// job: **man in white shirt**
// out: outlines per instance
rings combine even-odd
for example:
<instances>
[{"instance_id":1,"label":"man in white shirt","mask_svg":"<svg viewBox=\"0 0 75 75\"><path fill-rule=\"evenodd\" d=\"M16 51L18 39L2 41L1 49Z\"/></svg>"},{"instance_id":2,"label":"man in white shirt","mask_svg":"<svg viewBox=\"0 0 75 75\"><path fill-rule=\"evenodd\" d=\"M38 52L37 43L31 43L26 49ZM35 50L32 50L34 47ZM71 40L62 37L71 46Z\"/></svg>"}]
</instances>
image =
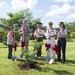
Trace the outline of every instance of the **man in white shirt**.
<instances>
[{"instance_id":1,"label":"man in white shirt","mask_svg":"<svg viewBox=\"0 0 75 75\"><path fill-rule=\"evenodd\" d=\"M40 21L37 25L37 29L35 30L34 35L35 39L39 42L43 42L43 38L45 33L43 29L42 28L42 23ZM37 56L40 57L41 57L42 51L41 50L42 46L41 45L38 49Z\"/></svg>"}]
</instances>

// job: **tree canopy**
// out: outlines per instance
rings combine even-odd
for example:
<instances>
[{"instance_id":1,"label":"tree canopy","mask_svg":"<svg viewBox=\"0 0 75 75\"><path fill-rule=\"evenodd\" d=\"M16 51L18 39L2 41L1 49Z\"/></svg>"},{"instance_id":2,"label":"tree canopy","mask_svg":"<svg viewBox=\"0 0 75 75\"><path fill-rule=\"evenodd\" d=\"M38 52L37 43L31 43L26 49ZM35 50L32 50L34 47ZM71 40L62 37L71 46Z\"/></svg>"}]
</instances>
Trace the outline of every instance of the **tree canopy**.
<instances>
[{"instance_id":1,"label":"tree canopy","mask_svg":"<svg viewBox=\"0 0 75 75\"><path fill-rule=\"evenodd\" d=\"M34 15L33 17L32 12L29 11L29 9L24 9L26 10L22 10L14 13L10 12L7 13L7 14L9 18L5 19L6 18L0 18L0 28L5 30L10 26L14 26L15 30L19 30L20 26L21 28L22 22L24 20L29 24L30 28L32 31L33 33L37 25L37 22L41 21L41 18L38 18L34 19Z\"/></svg>"}]
</instances>

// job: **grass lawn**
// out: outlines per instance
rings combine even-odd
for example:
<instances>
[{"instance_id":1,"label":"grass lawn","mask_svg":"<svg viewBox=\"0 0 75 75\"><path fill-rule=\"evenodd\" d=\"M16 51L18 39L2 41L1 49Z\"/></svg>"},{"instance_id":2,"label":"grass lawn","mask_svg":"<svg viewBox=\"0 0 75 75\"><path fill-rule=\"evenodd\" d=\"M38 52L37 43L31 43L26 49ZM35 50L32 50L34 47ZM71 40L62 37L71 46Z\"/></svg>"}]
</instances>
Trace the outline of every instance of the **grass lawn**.
<instances>
[{"instance_id":1,"label":"grass lawn","mask_svg":"<svg viewBox=\"0 0 75 75\"><path fill-rule=\"evenodd\" d=\"M0 51L0 75L75 75L75 42L67 42L66 57L67 60L66 63L62 64L64 63L58 62L59 61L55 60L54 64L50 65L44 61L45 57L46 57L46 53L44 45L43 44L42 51L42 57L40 58L33 59L38 62L42 69L40 70L33 69L29 70L20 70L18 66L17 65L21 63L24 63L24 59L22 59L20 58L21 50L19 46L16 52L16 55L18 59L16 62L11 61L13 60L8 60L7 57L8 52L7 48L3 48L2 49L2 45L3 47L5 46L1 44L3 43L0 43L0 48L1 46ZM31 46L29 46L29 49L30 51L33 50L33 47ZM30 40L30 45L31 45L32 42ZM56 58L57 60L57 57Z\"/></svg>"}]
</instances>

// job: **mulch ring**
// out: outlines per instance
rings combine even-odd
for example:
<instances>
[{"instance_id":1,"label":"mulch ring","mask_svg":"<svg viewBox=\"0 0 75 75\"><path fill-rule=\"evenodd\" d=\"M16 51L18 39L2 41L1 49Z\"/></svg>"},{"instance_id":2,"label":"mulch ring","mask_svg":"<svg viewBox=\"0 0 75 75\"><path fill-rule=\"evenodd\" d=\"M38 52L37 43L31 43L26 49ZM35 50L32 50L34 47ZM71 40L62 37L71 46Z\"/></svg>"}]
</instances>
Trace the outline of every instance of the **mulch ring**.
<instances>
[{"instance_id":1,"label":"mulch ring","mask_svg":"<svg viewBox=\"0 0 75 75\"><path fill-rule=\"evenodd\" d=\"M23 64L22 63L18 65L21 70L25 70L36 69L38 70L42 68L38 65L38 62L27 62Z\"/></svg>"}]
</instances>

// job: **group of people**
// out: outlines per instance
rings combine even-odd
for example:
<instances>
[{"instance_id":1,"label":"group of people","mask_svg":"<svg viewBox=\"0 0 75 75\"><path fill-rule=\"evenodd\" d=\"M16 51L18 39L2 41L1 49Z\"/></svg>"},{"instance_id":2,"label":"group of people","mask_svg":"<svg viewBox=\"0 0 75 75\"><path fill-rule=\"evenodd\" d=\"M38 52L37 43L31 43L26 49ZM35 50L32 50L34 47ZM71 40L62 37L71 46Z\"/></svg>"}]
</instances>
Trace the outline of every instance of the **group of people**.
<instances>
[{"instance_id":1,"label":"group of people","mask_svg":"<svg viewBox=\"0 0 75 75\"><path fill-rule=\"evenodd\" d=\"M47 43L49 43L51 47L47 50L47 57L44 59L48 62L50 63L48 64L52 64L54 62L55 58L55 51L53 49L54 45L56 44L55 39L55 37L57 37L58 51L58 61L61 61L61 49L62 51L62 62L64 63L66 59L65 56L66 58L65 54L66 50L66 37L67 33L64 23L62 22L59 23L59 28L57 32L56 31L53 27L53 23L51 22L49 22L49 25L47 29L46 28L46 33L42 28L42 23L38 23L38 26L34 33L34 35L35 39L39 42L42 42L43 40L43 36L45 36L47 40ZM37 56L41 56L42 52L41 51L41 45L37 53Z\"/></svg>"},{"instance_id":2,"label":"group of people","mask_svg":"<svg viewBox=\"0 0 75 75\"><path fill-rule=\"evenodd\" d=\"M53 22L49 22L49 24L47 25L49 25L47 29L46 28L46 33L42 28L42 24L43 23L39 22L38 22L36 30L35 28L34 36L37 42L43 42L43 37L45 36L47 40L47 41L50 45L50 47L47 51L47 55L45 59L48 63L49 61L49 64L52 64L54 62L55 58L55 51L53 49L54 45L56 44L55 39L55 37L57 37L58 51L58 56L57 54L58 58L58 61L61 61L61 49L62 51L62 62L64 63L66 60L66 37L67 33L64 23L62 22L59 23L59 28L57 32L56 31L53 27ZM21 43L23 40L25 42L26 50L28 50L29 39L30 29L26 22L23 20L23 24L21 28L20 29L21 38L20 39ZM12 48L15 42L15 36L13 31L13 27L11 27L10 26L9 31L7 35L7 39L8 51L8 59L11 59L12 57ZM40 46L37 51L37 57L41 57L42 53L42 49L41 51L42 47L43 46Z\"/></svg>"}]
</instances>

